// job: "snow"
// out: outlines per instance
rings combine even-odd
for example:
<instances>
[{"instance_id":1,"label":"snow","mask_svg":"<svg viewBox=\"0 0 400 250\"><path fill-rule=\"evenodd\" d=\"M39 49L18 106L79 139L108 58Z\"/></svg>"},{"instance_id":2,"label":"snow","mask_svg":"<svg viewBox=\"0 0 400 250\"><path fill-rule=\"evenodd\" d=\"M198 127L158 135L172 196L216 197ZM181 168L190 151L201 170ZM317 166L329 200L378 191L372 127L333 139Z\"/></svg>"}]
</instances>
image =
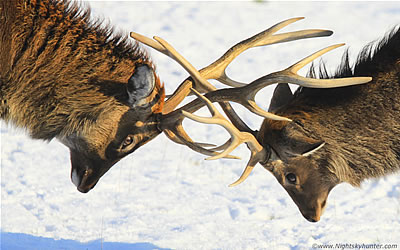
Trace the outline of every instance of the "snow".
<instances>
[{"instance_id":1,"label":"snow","mask_svg":"<svg viewBox=\"0 0 400 250\"><path fill-rule=\"evenodd\" d=\"M57 141L47 143L30 139L23 131L1 122L1 215L2 249L100 249L146 249L161 248L184 249L310 249L313 245L354 243L363 244L400 244L400 179L398 173L378 180L368 180L359 190L346 184L339 185L330 194L326 211L319 223L309 223L304 219L291 199L271 174L258 166L244 183L231 189L227 186L240 176L249 156L247 148L243 145L232 153L241 156L242 160L204 161L204 157L170 141L163 134L117 164L105 175L91 192L84 194L78 192L70 179L69 150ZM227 71L234 80L249 82L268 73L285 68L321 48L346 41L353 59L362 46L381 37L395 25L400 23L400 5L396 2L144 2L90 2L93 16L102 17L121 31L134 31L147 36L157 35L168 41L197 68L202 68L215 60L234 44L288 18L303 16L307 18L285 28L282 32L315 28L331 29L335 32L332 36L251 49L236 59ZM188 75L179 65L162 54L148 49L169 94ZM223 142L228 136L221 128L196 124L188 121L184 123L196 140L218 143ZM332 72L338 64L345 48L339 48L323 57ZM252 128L258 129L261 119L235 105ZM266 88L256 98L262 108L268 108L272 88Z\"/></svg>"}]
</instances>

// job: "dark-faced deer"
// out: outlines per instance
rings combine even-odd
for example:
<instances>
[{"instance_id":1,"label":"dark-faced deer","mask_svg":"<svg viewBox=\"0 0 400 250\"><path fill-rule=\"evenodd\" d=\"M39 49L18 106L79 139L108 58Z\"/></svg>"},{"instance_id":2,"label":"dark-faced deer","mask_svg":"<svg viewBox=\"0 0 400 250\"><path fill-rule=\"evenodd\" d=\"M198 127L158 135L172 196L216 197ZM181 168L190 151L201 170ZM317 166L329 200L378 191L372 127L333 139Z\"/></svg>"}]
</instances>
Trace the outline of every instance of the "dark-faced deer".
<instances>
[{"instance_id":1,"label":"dark-faced deer","mask_svg":"<svg viewBox=\"0 0 400 250\"><path fill-rule=\"evenodd\" d=\"M231 157L229 153L241 143L246 143L252 154L247 166L239 180L231 185L237 185L248 177L255 164L260 163L275 176L297 205L305 218L312 222L318 221L324 210L329 192L339 183L346 182L358 187L363 179L378 177L398 171L400 167L400 121L400 30L396 29L375 47L369 45L362 51L354 68L350 67L347 54L336 75L330 77L321 69L323 79L305 78L297 75L297 71L311 61L324 53L342 45L335 45L319 51L284 70L272 73L243 86L227 77L224 70L236 56L248 48L299 39L308 37L329 35L328 31L302 31L273 35L281 28L299 19L294 18L280 23L261 33L234 46L220 59L198 72L187 62L165 41L155 36L155 41L134 33L131 36L164 53L181 63L193 77L185 80L165 106L159 127L174 141L185 144L195 151L212 156L208 159ZM192 141L182 128L182 121L184 117L203 123L218 124L226 128L232 137L226 144L211 149ZM229 101L239 103L252 112L265 118L260 131L251 131L229 106ZM261 88L278 82L268 113L255 104L254 97ZM188 94L189 88L197 95L197 99L172 112L179 100ZM191 114L206 104L212 114L211 118L201 117ZM206 79L215 79L234 87L216 90ZM211 102L218 102L231 121L223 117ZM301 86L293 95L287 83L297 84ZM199 92L207 92L203 97Z\"/></svg>"},{"instance_id":2,"label":"dark-faced deer","mask_svg":"<svg viewBox=\"0 0 400 250\"><path fill-rule=\"evenodd\" d=\"M72 169L71 174L72 181L81 192L88 192L112 165L160 133L157 127L157 118L161 113L164 100L164 90L154 70L152 62L138 46L129 42L127 37L112 36L112 30L103 27L98 23L89 20L90 12L82 12L76 4L69 4L65 1L51 0L0 0L0 117L6 121L26 129L33 138L47 140L56 138L70 148Z\"/></svg>"}]
</instances>

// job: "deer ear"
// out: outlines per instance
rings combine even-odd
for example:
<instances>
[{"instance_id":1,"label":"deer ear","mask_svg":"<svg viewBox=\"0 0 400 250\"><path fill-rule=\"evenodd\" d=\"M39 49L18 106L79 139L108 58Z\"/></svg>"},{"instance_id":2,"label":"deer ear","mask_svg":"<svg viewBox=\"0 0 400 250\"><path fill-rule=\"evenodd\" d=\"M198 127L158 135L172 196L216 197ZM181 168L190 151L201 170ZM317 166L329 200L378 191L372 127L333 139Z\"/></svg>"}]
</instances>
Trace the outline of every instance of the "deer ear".
<instances>
[{"instance_id":1,"label":"deer ear","mask_svg":"<svg viewBox=\"0 0 400 250\"><path fill-rule=\"evenodd\" d=\"M313 154L314 153L320 149L325 145L325 142L320 142L318 143L317 143L311 146L313 146L310 150L302 154L302 156L306 157Z\"/></svg>"},{"instance_id":2,"label":"deer ear","mask_svg":"<svg viewBox=\"0 0 400 250\"><path fill-rule=\"evenodd\" d=\"M304 156L306 157L311 155L321 149L325 144L326 143L322 141L318 141L307 137L302 137L300 138L292 139L290 145L289 150L289 154L294 155L299 155Z\"/></svg>"},{"instance_id":3,"label":"deer ear","mask_svg":"<svg viewBox=\"0 0 400 250\"><path fill-rule=\"evenodd\" d=\"M129 103L133 106L139 105L140 106L144 104L143 100L152 93L155 86L155 77L153 69L149 66L144 64L136 67L134 73L128 81L126 89L128 96Z\"/></svg>"},{"instance_id":4,"label":"deer ear","mask_svg":"<svg viewBox=\"0 0 400 250\"><path fill-rule=\"evenodd\" d=\"M289 102L293 99L293 95L288 84L286 83L279 83L276 87L274 91L272 99L269 107L268 112L272 112L288 103Z\"/></svg>"}]
</instances>

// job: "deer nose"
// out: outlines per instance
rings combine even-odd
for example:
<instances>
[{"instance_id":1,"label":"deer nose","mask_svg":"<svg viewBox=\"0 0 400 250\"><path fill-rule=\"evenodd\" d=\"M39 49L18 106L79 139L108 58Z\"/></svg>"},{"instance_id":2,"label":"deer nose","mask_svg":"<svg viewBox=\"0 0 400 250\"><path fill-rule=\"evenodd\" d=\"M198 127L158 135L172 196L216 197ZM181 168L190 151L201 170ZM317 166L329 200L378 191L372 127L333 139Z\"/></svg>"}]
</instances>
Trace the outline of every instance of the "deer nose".
<instances>
[{"instance_id":1,"label":"deer nose","mask_svg":"<svg viewBox=\"0 0 400 250\"><path fill-rule=\"evenodd\" d=\"M71 179L74 185L77 187L80 185L81 181L81 177L79 175L77 170L76 169L72 169L71 174Z\"/></svg>"},{"instance_id":2,"label":"deer nose","mask_svg":"<svg viewBox=\"0 0 400 250\"><path fill-rule=\"evenodd\" d=\"M306 218L309 222L313 222L314 223L319 221L315 218L311 217L306 217Z\"/></svg>"},{"instance_id":3,"label":"deer nose","mask_svg":"<svg viewBox=\"0 0 400 250\"><path fill-rule=\"evenodd\" d=\"M87 169L79 173L77 169L72 169L71 175L71 179L73 183L77 188L79 192L86 193L88 192L96 185L97 181L92 183L88 180L92 174L93 172L93 170L91 169Z\"/></svg>"},{"instance_id":4,"label":"deer nose","mask_svg":"<svg viewBox=\"0 0 400 250\"><path fill-rule=\"evenodd\" d=\"M303 214L304 218L308 220L309 222L313 222L314 223L319 221L320 219L321 213L319 211L313 210L314 211L309 211Z\"/></svg>"}]
</instances>

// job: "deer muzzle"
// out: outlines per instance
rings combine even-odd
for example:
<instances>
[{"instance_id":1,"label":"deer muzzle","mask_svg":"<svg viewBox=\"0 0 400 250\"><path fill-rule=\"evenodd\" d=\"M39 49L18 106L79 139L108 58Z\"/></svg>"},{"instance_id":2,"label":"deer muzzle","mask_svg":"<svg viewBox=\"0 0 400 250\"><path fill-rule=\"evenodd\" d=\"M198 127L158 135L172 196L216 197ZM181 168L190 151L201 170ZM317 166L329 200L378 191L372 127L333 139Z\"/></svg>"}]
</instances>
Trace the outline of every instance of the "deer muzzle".
<instances>
[{"instance_id":1,"label":"deer muzzle","mask_svg":"<svg viewBox=\"0 0 400 250\"><path fill-rule=\"evenodd\" d=\"M97 183L102 176L110 169L114 162L105 161L100 159L92 159L94 158L71 149L71 180L73 184L77 187L78 191L85 193L89 192Z\"/></svg>"},{"instance_id":2,"label":"deer muzzle","mask_svg":"<svg viewBox=\"0 0 400 250\"><path fill-rule=\"evenodd\" d=\"M303 208L299 206L300 211L305 219L306 219L310 222L318 222L320 219L325 210L326 206L326 199L322 199L324 200L318 201L316 202L315 206L314 206L311 208Z\"/></svg>"},{"instance_id":3,"label":"deer muzzle","mask_svg":"<svg viewBox=\"0 0 400 250\"><path fill-rule=\"evenodd\" d=\"M93 178L90 177L93 176L93 170L91 169L87 169L80 173L77 169L72 169L71 172L71 179L73 183L77 188L77 190L83 193L86 193L90 191L97 183L99 179L94 180L93 182Z\"/></svg>"}]
</instances>

